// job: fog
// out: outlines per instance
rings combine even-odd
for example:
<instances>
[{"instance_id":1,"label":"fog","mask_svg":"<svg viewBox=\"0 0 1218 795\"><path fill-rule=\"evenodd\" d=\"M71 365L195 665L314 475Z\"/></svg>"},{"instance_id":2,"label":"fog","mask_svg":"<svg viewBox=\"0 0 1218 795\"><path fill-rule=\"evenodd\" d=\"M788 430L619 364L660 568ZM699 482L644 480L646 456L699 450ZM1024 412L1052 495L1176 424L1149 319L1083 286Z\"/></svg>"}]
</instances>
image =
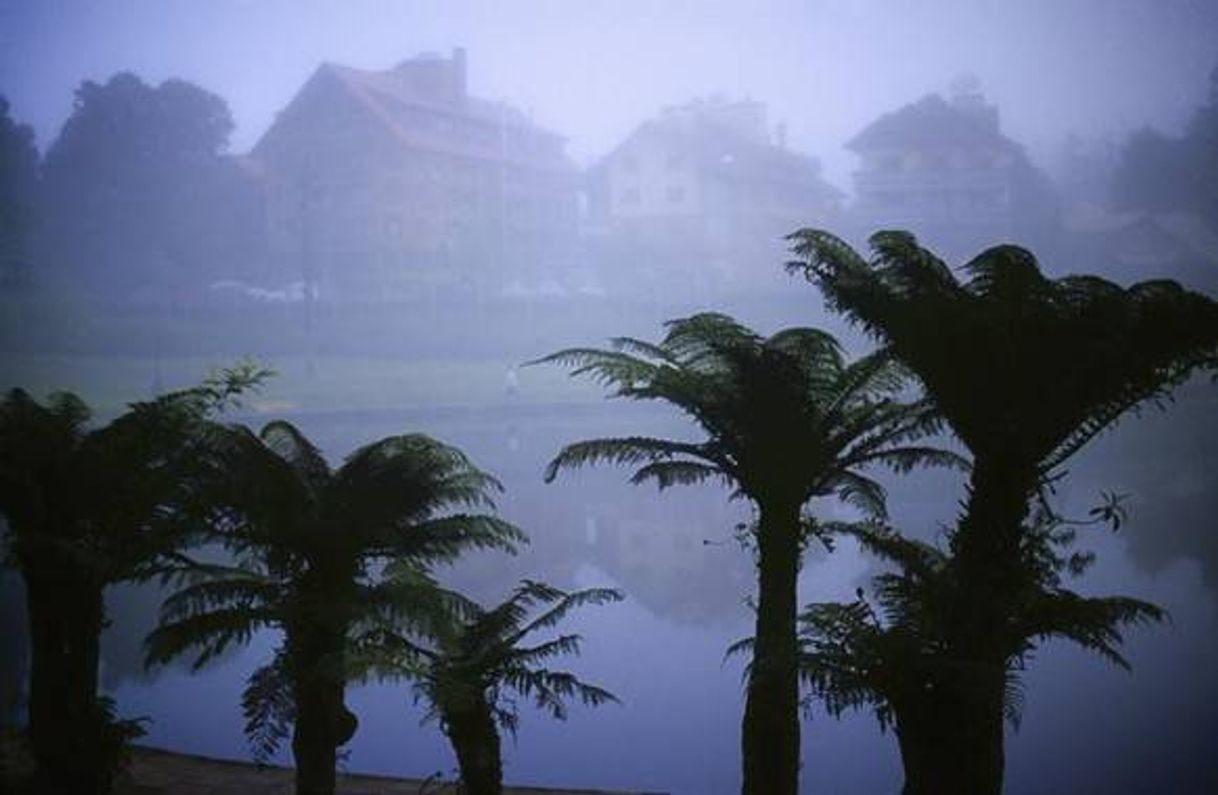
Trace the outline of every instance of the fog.
<instances>
[{"instance_id":1,"label":"fog","mask_svg":"<svg viewBox=\"0 0 1218 795\"><path fill-rule=\"evenodd\" d=\"M180 76L225 97L238 123L232 149L246 151L319 62L331 61L367 69L383 69L419 52L465 47L471 52L470 92L530 109L539 123L568 135L571 154L583 165L603 156L640 122L666 106L715 92L766 101L775 120L787 122L793 147L824 159L835 182L847 189L851 162L840 145L877 115L946 86L961 73L974 73L1002 111L1009 134L1041 156L1053 150L1067 133L1118 138L1146 124L1177 132L1204 93L1216 53L1212 38L1218 13L1206 0L1072 0L1063 3L948 0L915 3L839 0L804 2L526 2L488 5L476 2L361 2L355 5L281 0L218 3L51 0L42 3L7 0L0 7L0 88L14 106L14 116L35 127L41 145L49 144L71 109L71 90L83 79L103 80L119 70L131 70L152 82Z\"/></svg>"},{"instance_id":2,"label":"fog","mask_svg":"<svg viewBox=\"0 0 1218 795\"><path fill-rule=\"evenodd\" d=\"M1215 296L1218 282L1218 4L1207 0L672 2L322 2L318 0L0 0L0 331L0 388L77 391L105 422L130 401L198 382L209 369L251 356L277 373L230 418L256 427L276 417L295 421L334 464L358 446L390 434L419 430L458 446L505 484L498 510L533 538L519 557L477 553L442 573L446 582L481 600L497 600L524 576L568 587L617 586L628 599L572 623L587 639L577 667L621 696L623 707L574 711L566 725L526 709L517 744L505 745L508 782L710 795L738 791L742 664L722 652L749 632L756 568L732 532L752 514L716 486L654 492L609 466L542 483L543 467L564 444L601 434L694 437L689 421L662 406L605 402L603 389L528 362L564 347L602 344L618 334L658 340L665 321L700 311L728 312L765 335L792 324L826 327L856 356L872 343L827 309L815 287L784 272L789 231L824 226L863 251L874 230L908 228L955 268L991 244L1014 242L1032 249L1048 276L1090 272L1121 284L1163 277ZM1208 751L1218 727L1218 537L1212 532L1218 486L1218 402L1208 374L1180 390L1177 401L1127 417L1072 461L1055 497L1065 513L1084 517L1105 491L1129 495L1130 519L1118 534L1090 530L1079 539L1100 561L1075 584L1085 594L1127 593L1168 607L1173 624L1129 631L1130 674L1053 641L1028 666L1023 727L1008 730L1008 793L1218 792L1218 763ZM239 696L245 677L271 653L269 634L193 677L180 665L153 676L141 671L140 650L161 593L125 585L109 593L113 624L103 642L102 684L123 713L152 716L151 745L244 759ZM835 721L818 708L804 722L802 792L897 793L902 775L895 739L864 712ZM361 717L349 769L422 777L455 764L442 736L400 685L358 688L350 704ZM966 496L961 476L935 471L883 477L895 526L920 539L939 540ZM849 600L877 566L848 541L831 553L813 549L801 570L800 600ZM26 670L19 586L8 572L4 600L5 680ZM855 515L829 501L815 509L829 519Z\"/></svg>"}]
</instances>

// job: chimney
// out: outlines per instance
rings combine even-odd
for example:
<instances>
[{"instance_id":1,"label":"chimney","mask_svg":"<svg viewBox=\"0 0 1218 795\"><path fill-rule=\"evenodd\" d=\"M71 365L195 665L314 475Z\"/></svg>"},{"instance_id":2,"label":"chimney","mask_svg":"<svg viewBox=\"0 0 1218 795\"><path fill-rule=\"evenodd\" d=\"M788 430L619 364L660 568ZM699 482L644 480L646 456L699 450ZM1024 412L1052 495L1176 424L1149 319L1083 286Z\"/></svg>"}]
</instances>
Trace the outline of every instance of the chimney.
<instances>
[{"instance_id":1,"label":"chimney","mask_svg":"<svg viewBox=\"0 0 1218 795\"><path fill-rule=\"evenodd\" d=\"M394 70L395 75L414 91L437 101L455 104L463 103L467 97L466 52L464 48L454 48L450 57L446 58L435 52L425 52L399 63Z\"/></svg>"},{"instance_id":2,"label":"chimney","mask_svg":"<svg viewBox=\"0 0 1218 795\"><path fill-rule=\"evenodd\" d=\"M965 74L956 78L951 85L951 104L953 108L978 122L986 129L995 133L999 132L1000 124L998 108L994 104L987 103L978 78L971 74Z\"/></svg>"}]
</instances>

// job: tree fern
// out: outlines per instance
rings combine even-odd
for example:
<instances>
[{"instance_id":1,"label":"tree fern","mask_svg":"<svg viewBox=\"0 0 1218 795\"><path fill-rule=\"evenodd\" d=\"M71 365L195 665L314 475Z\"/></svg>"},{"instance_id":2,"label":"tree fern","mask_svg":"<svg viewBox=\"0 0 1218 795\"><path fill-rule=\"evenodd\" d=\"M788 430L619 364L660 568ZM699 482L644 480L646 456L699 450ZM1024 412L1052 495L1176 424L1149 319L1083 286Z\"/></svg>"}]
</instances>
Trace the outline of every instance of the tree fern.
<instances>
[{"instance_id":1,"label":"tree fern","mask_svg":"<svg viewBox=\"0 0 1218 795\"><path fill-rule=\"evenodd\" d=\"M886 353L847 363L836 340L824 331L808 328L783 329L766 338L723 314L705 313L668 322L659 343L617 339L610 350L573 347L538 361L561 364L607 388L612 397L663 402L680 410L697 425L703 437L695 442L639 437L598 439L569 443L546 467L547 481L563 470L604 463L630 467L632 483L654 482L661 488L719 479L733 496L752 501L759 519L748 527L763 584L758 600L758 627L767 627L755 649L764 664L750 668L743 734L745 750L744 791L750 794L795 795L798 775L797 668L786 649L794 648L795 618L792 598L802 550L816 529L801 513L811 499L836 497L872 515L883 515L884 490L865 473L868 466L884 463L900 471L922 464L960 464L959 456L912 443L936 427L928 405L908 405L897 399L906 381L904 370Z\"/></svg>"},{"instance_id":2,"label":"tree fern","mask_svg":"<svg viewBox=\"0 0 1218 795\"><path fill-rule=\"evenodd\" d=\"M148 661L152 666L195 650L194 667L202 666L232 646L246 644L260 628L279 628L285 635L273 661L252 675L242 700L247 732L255 758L266 759L293 724L300 791L333 791L335 750L353 733L357 721L342 702L345 684L385 666L386 625L409 631L429 631L472 609L465 599L437 587L428 569L478 547L513 552L526 538L516 526L477 509L490 508L499 481L475 467L459 450L418 434L389 437L359 448L334 469L300 430L285 421L275 421L257 434L239 425L216 432L208 451L212 465L196 492L221 542L240 561L238 566L203 566L182 558L174 575L181 585L165 602L161 625L148 637Z\"/></svg>"}]
</instances>

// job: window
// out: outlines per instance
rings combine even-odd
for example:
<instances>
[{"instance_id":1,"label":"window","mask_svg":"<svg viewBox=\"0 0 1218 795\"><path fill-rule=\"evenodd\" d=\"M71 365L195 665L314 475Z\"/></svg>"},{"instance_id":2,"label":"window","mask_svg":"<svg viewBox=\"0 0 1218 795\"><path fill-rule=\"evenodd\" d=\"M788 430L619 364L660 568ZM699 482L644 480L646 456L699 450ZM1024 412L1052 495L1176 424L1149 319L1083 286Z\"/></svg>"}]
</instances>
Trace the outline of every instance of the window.
<instances>
[{"instance_id":1,"label":"window","mask_svg":"<svg viewBox=\"0 0 1218 795\"><path fill-rule=\"evenodd\" d=\"M685 189L681 186L669 186L666 191L666 197L669 203L676 204L685 202Z\"/></svg>"},{"instance_id":2,"label":"window","mask_svg":"<svg viewBox=\"0 0 1218 795\"><path fill-rule=\"evenodd\" d=\"M641 202L641 195L638 188L629 188L622 191L620 195L620 203L625 206L638 206Z\"/></svg>"}]
</instances>

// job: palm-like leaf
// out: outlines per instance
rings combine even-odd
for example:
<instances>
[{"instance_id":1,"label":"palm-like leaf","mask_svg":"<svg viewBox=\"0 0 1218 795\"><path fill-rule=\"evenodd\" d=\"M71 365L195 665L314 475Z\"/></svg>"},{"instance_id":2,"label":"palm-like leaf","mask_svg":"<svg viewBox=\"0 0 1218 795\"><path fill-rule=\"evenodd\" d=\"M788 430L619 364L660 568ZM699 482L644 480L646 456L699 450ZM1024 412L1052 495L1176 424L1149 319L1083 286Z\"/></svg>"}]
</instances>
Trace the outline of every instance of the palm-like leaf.
<instances>
[{"instance_id":1,"label":"palm-like leaf","mask_svg":"<svg viewBox=\"0 0 1218 795\"><path fill-rule=\"evenodd\" d=\"M256 761L262 763L272 757L283 740L287 738L295 717L295 708L291 695L291 681L287 666L286 656L282 653L277 653L272 661L258 668L250 676L242 695L242 713L245 720L244 731Z\"/></svg>"},{"instance_id":2,"label":"palm-like leaf","mask_svg":"<svg viewBox=\"0 0 1218 795\"><path fill-rule=\"evenodd\" d=\"M1082 647L1098 654L1113 664L1128 670L1131 666L1121 652L1124 637L1119 628L1160 622L1167 619L1167 612L1152 603L1126 597L1088 598L1064 589L1053 589L1039 593L1025 611L1022 622L1016 631L1028 638L1045 639L1057 637L1069 640Z\"/></svg>"},{"instance_id":3,"label":"palm-like leaf","mask_svg":"<svg viewBox=\"0 0 1218 795\"><path fill-rule=\"evenodd\" d=\"M319 492L328 486L331 476L330 468L321 453L301 431L289 422L282 420L268 422L262 429L259 435L268 450L290 467L294 474L296 480L312 492Z\"/></svg>"},{"instance_id":4,"label":"palm-like leaf","mask_svg":"<svg viewBox=\"0 0 1218 795\"><path fill-rule=\"evenodd\" d=\"M160 625L146 639L146 659L148 666L164 664L192 650L197 650L197 655L192 663L192 669L197 670L224 653L230 645L245 645L259 630L278 625L280 616L273 609L240 605L214 608Z\"/></svg>"},{"instance_id":5,"label":"palm-like leaf","mask_svg":"<svg viewBox=\"0 0 1218 795\"><path fill-rule=\"evenodd\" d=\"M859 540L864 547L894 567L872 579L879 610L873 609L860 591L856 602L810 604L801 616L801 671L811 697L821 700L831 714L867 707L874 708L883 727L901 716L895 705L908 698L909 688L952 681L969 664L954 657L947 639L950 617L964 597L949 555L931 545L904 537L878 525L855 525L842 529ZM1123 628L1165 621L1167 613L1153 604L1125 597L1084 597L1057 585L1057 575L1068 568L1068 558L1057 554L1045 557L1046 572L1028 581L1020 607L1001 630L1000 643L1008 650L1004 708L1007 719L1017 724L1022 709L1022 661L1044 641L1053 638L1069 640L1123 668L1130 668L1121 651ZM1047 555L1034 545L1067 545L1070 535L1054 533L1054 518L1041 517L1042 524L1028 532L1030 554Z\"/></svg>"},{"instance_id":6,"label":"palm-like leaf","mask_svg":"<svg viewBox=\"0 0 1218 795\"><path fill-rule=\"evenodd\" d=\"M869 263L828 232L804 229L790 236L798 260L789 266L819 284L829 303L883 341L919 375L940 411L975 454L999 448L1050 471L1135 405L1164 396L1199 367L1213 366L1218 348L1218 304L1169 281L1146 281L1125 289L1097 277L1044 278L1032 254L1015 246L997 246L983 252L963 267L969 278L962 283L909 233L879 232L870 239L874 260Z\"/></svg>"},{"instance_id":7,"label":"palm-like leaf","mask_svg":"<svg viewBox=\"0 0 1218 795\"><path fill-rule=\"evenodd\" d=\"M558 672L545 669L533 669L513 665L508 667L503 678L504 683L527 698L531 698L537 706L549 712L554 719L563 720L567 717L566 702L574 697L587 706L599 706L609 702L618 703L618 698L608 691L583 682L570 672Z\"/></svg>"},{"instance_id":8,"label":"palm-like leaf","mask_svg":"<svg viewBox=\"0 0 1218 795\"><path fill-rule=\"evenodd\" d=\"M398 675L414 678L416 695L430 704L428 716L448 722L479 704L486 704L500 725L513 732L518 721L514 707L502 698L503 689L514 691L561 719L566 717L566 701L574 697L591 706L618 700L606 690L583 682L571 673L551 670L538 665L556 657L579 654L581 637L568 633L531 645L522 645L526 637L555 626L575 608L619 601L623 596L614 589L595 588L569 592L538 581L525 580L502 602L489 609L476 609L468 615L451 615L448 624L416 632L417 641L399 632L386 632L376 641L389 657L398 656Z\"/></svg>"},{"instance_id":9,"label":"palm-like leaf","mask_svg":"<svg viewBox=\"0 0 1218 795\"><path fill-rule=\"evenodd\" d=\"M870 511L882 510L882 493L863 484L863 476L853 469L873 463L887 464L901 471L916 465L961 465L961 459L949 452L907 443L938 430L934 412L928 404L905 405L893 399L907 380L900 367L884 352L847 364L834 337L818 329L789 328L765 339L725 315L707 313L669 322L663 339L658 345L628 338L615 339L611 350L576 348L557 352L537 362L560 364L609 388L614 396L640 400L661 400L680 408L700 425L707 439L695 443L645 437L595 439L567 445L549 464L544 475L550 481L562 470L603 463L633 467L632 483L653 481L662 488L717 478L751 496L762 490L784 489L803 499L834 492Z\"/></svg>"},{"instance_id":10,"label":"palm-like leaf","mask_svg":"<svg viewBox=\"0 0 1218 795\"><path fill-rule=\"evenodd\" d=\"M335 470L300 430L285 421L270 422L258 434L242 426L212 429L203 452L208 465L194 492L223 544L239 559L240 566L203 566L187 560L169 574L184 583L164 604L161 624L148 638L148 664L161 664L194 648L196 669L232 645L245 643L262 627L283 629L286 637L273 662L251 677L244 704L250 743L259 759L273 751L293 713L282 705L284 681L318 677L340 684L372 674L385 666L386 625L420 633L436 630L456 615L470 615L474 608L459 596L439 588L429 574L430 566L451 561L470 548L495 548L511 552L527 539L519 529L493 515L460 510L493 506L489 494L500 489L497 480L478 469L458 450L419 434L389 437L357 449Z\"/></svg>"}]
</instances>

